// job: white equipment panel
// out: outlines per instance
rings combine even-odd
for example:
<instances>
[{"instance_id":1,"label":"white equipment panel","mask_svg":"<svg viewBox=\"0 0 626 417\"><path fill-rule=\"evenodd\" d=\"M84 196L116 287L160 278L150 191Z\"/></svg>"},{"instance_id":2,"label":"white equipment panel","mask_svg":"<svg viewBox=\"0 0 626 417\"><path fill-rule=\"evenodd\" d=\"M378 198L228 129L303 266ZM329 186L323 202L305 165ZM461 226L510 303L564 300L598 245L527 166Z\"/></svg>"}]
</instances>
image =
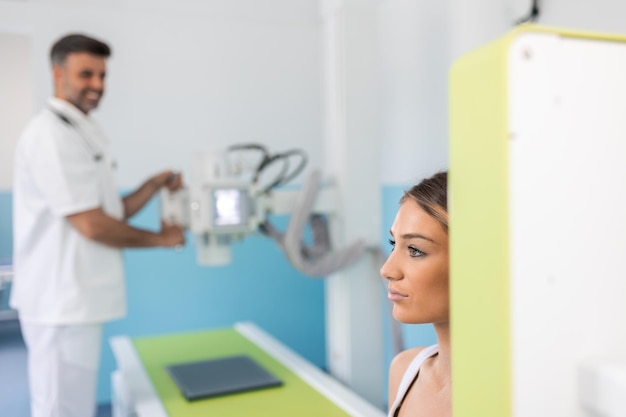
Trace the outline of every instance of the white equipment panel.
<instances>
[{"instance_id":1,"label":"white equipment panel","mask_svg":"<svg viewBox=\"0 0 626 417\"><path fill-rule=\"evenodd\" d=\"M562 416L572 417L597 416L588 402L586 412L580 403L581 396L593 402L594 393L588 390L602 390L580 382L580 368L601 357L626 362L626 44L622 43L565 37L549 33L525 33L515 40L509 55L510 196L511 258L511 299L513 415L517 417ZM626 402L626 391L622 391L622 400Z\"/></svg>"}]
</instances>

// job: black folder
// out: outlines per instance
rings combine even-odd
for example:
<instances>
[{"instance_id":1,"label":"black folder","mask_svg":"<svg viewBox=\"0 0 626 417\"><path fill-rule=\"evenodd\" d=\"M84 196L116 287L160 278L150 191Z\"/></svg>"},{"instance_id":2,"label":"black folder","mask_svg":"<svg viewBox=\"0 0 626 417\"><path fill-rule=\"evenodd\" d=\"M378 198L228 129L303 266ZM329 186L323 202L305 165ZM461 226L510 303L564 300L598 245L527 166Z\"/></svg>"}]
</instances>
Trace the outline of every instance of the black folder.
<instances>
[{"instance_id":1,"label":"black folder","mask_svg":"<svg viewBox=\"0 0 626 417\"><path fill-rule=\"evenodd\" d=\"M251 358L245 355L176 364L166 366L167 371L185 398L190 401L205 398L278 386L282 385L282 381L277 378Z\"/></svg>"}]
</instances>

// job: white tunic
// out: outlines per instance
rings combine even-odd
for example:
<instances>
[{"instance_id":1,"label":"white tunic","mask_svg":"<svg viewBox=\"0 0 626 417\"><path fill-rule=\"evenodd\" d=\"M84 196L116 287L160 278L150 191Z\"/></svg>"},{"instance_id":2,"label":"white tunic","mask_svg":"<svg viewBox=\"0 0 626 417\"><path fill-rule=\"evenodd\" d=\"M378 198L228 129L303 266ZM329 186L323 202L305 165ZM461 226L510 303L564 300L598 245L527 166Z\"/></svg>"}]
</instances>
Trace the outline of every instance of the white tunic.
<instances>
[{"instance_id":1,"label":"white tunic","mask_svg":"<svg viewBox=\"0 0 626 417\"><path fill-rule=\"evenodd\" d=\"M432 345L421 350L412 361L407 368L400 383L394 402L389 410L388 417L395 417L400 408L409 389L417 377L420 369L424 361L438 353L438 345Z\"/></svg>"},{"instance_id":2,"label":"white tunic","mask_svg":"<svg viewBox=\"0 0 626 417\"><path fill-rule=\"evenodd\" d=\"M114 163L111 156L109 142L95 122L66 101L51 98L47 107L31 120L18 142L16 151L13 204L14 228L14 277L10 305L19 311L20 319L26 322L55 325L97 323L123 317L126 312L126 303L121 250L86 239L71 225L65 216L99 208L111 216L119 219L123 218L123 207L113 176Z\"/></svg>"}]
</instances>

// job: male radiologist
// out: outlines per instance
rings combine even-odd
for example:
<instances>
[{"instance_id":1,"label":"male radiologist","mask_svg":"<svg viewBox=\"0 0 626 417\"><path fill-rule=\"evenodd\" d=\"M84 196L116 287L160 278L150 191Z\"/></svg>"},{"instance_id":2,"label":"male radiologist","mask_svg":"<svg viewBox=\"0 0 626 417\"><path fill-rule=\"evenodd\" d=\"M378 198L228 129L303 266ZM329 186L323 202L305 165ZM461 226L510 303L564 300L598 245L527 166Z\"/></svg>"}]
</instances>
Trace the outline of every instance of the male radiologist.
<instances>
[{"instance_id":1,"label":"male radiologist","mask_svg":"<svg viewBox=\"0 0 626 417\"><path fill-rule=\"evenodd\" d=\"M121 248L138 247L174 247L184 244L184 232L179 226L162 223L160 231L154 232L129 226L125 221L138 211L163 187L174 190L182 186L182 178L171 171L165 171L151 178L124 199L120 198L114 179L114 165L108 140L89 113L97 107L104 92L107 59L110 55L109 45L87 36L72 33L53 44L50 54L55 94L27 126L17 144L14 181L14 280L10 302L12 307L18 310L22 332L27 348L32 417L92 417L95 411L97 378L103 323L123 317L127 312Z\"/></svg>"}]
</instances>

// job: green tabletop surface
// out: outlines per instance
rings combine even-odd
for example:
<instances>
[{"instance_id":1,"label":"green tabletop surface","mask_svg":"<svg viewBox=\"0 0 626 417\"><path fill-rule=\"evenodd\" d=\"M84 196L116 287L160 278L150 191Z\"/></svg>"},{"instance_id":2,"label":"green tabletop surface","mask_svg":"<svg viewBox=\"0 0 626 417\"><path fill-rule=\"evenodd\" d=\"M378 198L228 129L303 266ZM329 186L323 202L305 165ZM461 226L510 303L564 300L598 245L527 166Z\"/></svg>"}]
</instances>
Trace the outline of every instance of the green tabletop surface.
<instances>
[{"instance_id":1,"label":"green tabletop surface","mask_svg":"<svg viewBox=\"0 0 626 417\"><path fill-rule=\"evenodd\" d=\"M231 328L154 337L134 338L133 343L138 354L165 409L170 417L221 416L228 417L259 416L304 416L319 417L350 416L346 412L309 385L290 370L236 330ZM167 372L166 366L186 362L232 356L243 354L248 355L284 382L282 386L192 401L186 401Z\"/></svg>"}]
</instances>

